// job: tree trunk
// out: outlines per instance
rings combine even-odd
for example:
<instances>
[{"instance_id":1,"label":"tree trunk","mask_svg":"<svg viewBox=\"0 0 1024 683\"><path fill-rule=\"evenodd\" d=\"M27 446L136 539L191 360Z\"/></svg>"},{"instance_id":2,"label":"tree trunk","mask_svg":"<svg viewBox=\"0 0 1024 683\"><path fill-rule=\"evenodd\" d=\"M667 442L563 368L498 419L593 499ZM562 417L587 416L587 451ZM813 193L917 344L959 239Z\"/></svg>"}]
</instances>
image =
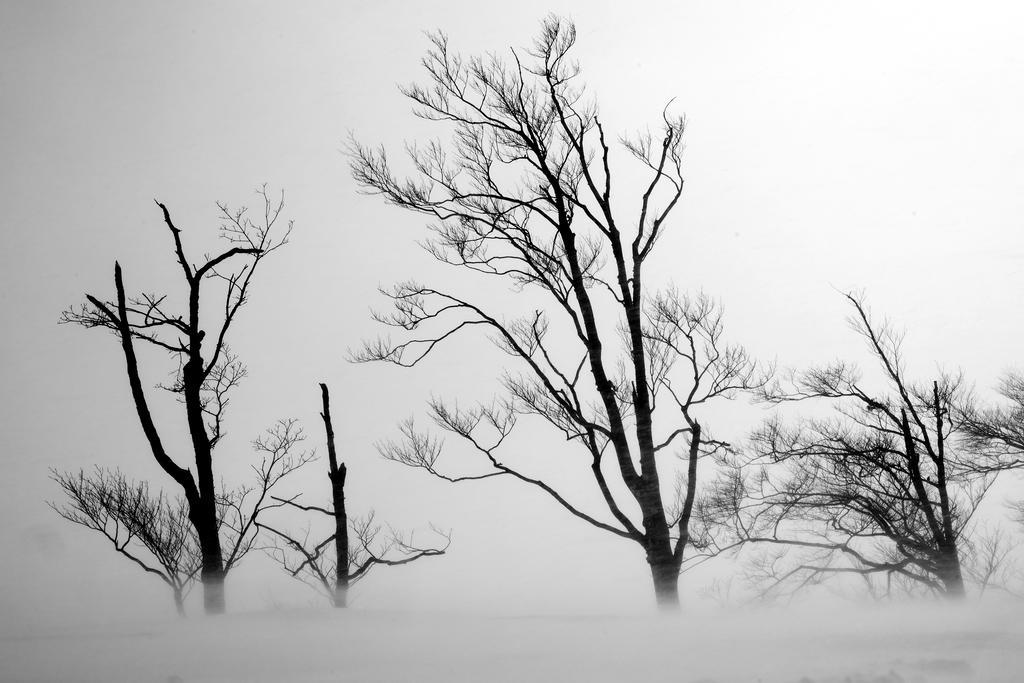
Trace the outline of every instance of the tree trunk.
<instances>
[{"instance_id":1,"label":"tree trunk","mask_svg":"<svg viewBox=\"0 0 1024 683\"><path fill-rule=\"evenodd\" d=\"M331 478L334 508L336 568L335 573L334 607L343 608L347 606L346 598L350 580L350 563L347 515L345 506L344 485L346 474L346 469L343 463L340 470L335 472Z\"/></svg>"},{"instance_id":2,"label":"tree trunk","mask_svg":"<svg viewBox=\"0 0 1024 683\"><path fill-rule=\"evenodd\" d=\"M955 546L946 550L939 571L939 577L945 589L945 597L952 599L959 599L964 598L966 594L962 570L957 552Z\"/></svg>"},{"instance_id":3,"label":"tree trunk","mask_svg":"<svg viewBox=\"0 0 1024 683\"><path fill-rule=\"evenodd\" d=\"M325 427L327 441L329 464L329 478L332 488L332 500L335 525L335 542L336 564L333 603L336 608L343 608L347 606L347 593L350 581L350 565L347 516L344 491L347 475L347 465L338 462L332 420L331 420L328 385L321 383L322 401L322 417Z\"/></svg>"},{"instance_id":4,"label":"tree trunk","mask_svg":"<svg viewBox=\"0 0 1024 683\"><path fill-rule=\"evenodd\" d=\"M204 406L202 390L204 380L203 361L200 351L202 335L198 330L198 291L193 287L190 304L190 324L193 331L190 343L189 360L182 369L183 389L187 418L195 459L198 488L198 499L190 502L190 516L198 534L203 564L201 575L204 592L204 609L207 614L221 614L225 612L224 580L226 575L220 538L216 504L217 496L212 463L212 446L204 419Z\"/></svg>"},{"instance_id":5,"label":"tree trunk","mask_svg":"<svg viewBox=\"0 0 1024 683\"><path fill-rule=\"evenodd\" d=\"M343 581L341 577L339 576L334 589L333 600L333 606L336 608L347 608L347 601L348 583L347 579Z\"/></svg>"},{"instance_id":6,"label":"tree trunk","mask_svg":"<svg viewBox=\"0 0 1024 683\"><path fill-rule=\"evenodd\" d=\"M223 614L226 609L224 582L225 577L223 569L208 572L204 566L201 577L203 586L204 610L207 615L214 615Z\"/></svg>"},{"instance_id":7,"label":"tree trunk","mask_svg":"<svg viewBox=\"0 0 1024 683\"><path fill-rule=\"evenodd\" d=\"M174 600L177 613L179 617L185 617L186 615L184 604L184 596L180 587L175 586L173 589Z\"/></svg>"},{"instance_id":8,"label":"tree trunk","mask_svg":"<svg viewBox=\"0 0 1024 683\"><path fill-rule=\"evenodd\" d=\"M659 608L663 610L676 610L679 606L678 592L679 564L674 556L672 540L660 492L656 470L648 473L646 485L640 495L636 496L638 504L643 512L644 542L647 560L652 573L656 598Z\"/></svg>"},{"instance_id":9,"label":"tree trunk","mask_svg":"<svg viewBox=\"0 0 1024 683\"><path fill-rule=\"evenodd\" d=\"M656 600L659 608L664 611L674 611L679 609L678 585L679 577L679 565L674 555L667 527L662 516L660 525L655 519L648 520L647 531L648 540L647 553L647 560L651 570Z\"/></svg>"},{"instance_id":10,"label":"tree trunk","mask_svg":"<svg viewBox=\"0 0 1024 683\"><path fill-rule=\"evenodd\" d=\"M679 570L669 553L668 558L653 559L649 557L648 561L651 569L655 595L659 609L663 611L677 611L680 607L678 591Z\"/></svg>"},{"instance_id":11,"label":"tree trunk","mask_svg":"<svg viewBox=\"0 0 1024 683\"><path fill-rule=\"evenodd\" d=\"M197 533L202 558L201 581L203 585L204 607L205 613L211 615L224 613L226 608L224 582L226 573L224 567L215 506L200 500L190 510L190 519Z\"/></svg>"}]
</instances>

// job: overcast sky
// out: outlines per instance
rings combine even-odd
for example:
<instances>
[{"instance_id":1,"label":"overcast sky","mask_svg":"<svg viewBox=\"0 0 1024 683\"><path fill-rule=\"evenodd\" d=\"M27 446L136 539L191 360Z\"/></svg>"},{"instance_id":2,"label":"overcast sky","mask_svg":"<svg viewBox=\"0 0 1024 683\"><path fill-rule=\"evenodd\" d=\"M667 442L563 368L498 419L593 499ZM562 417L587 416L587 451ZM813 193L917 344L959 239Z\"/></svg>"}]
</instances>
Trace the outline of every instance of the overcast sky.
<instances>
[{"instance_id":1,"label":"overcast sky","mask_svg":"<svg viewBox=\"0 0 1024 683\"><path fill-rule=\"evenodd\" d=\"M421 220L356 192L342 151L348 134L400 151L403 141L441 134L413 117L396 85L420 80L426 30L443 28L462 52L503 51L528 44L549 10L573 18L580 31L576 56L608 130L623 134L656 125L666 103L687 116L686 193L647 281L706 291L724 303L728 336L785 367L863 355L836 289L862 288L872 308L907 329L906 352L912 370L926 380L937 366L963 369L985 397L1003 369L1022 364L1024 251L1024 11L1018 3L769 2L543 3L528 0L500 6L471 2L282 3L6 2L0 8L0 195L3 199L0 303L3 307L0 484L0 617L10 623L51 623L73 602L75 615L100 606L123 615L172 609L162 586L115 556L95 537L58 519L44 502L57 494L47 469L115 465L164 485L133 413L118 344L104 333L56 325L60 312L89 293L111 295L113 260L120 259L129 290L164 290L178 275L154 199L169 205L195 258L214 244L218 202L253 205L258 184L286 191L286 216L296 221L292 244L266 261L232 340L251 373L230 406L229 435L218 456L228 477L243 472L250 440L277 417L296 416L319 447L317 381L331 383L340 451L350 467L350 505L410 529L432 521L455 532L451 555L367 578L353 598L358 606L507 609L619 609L649 600L649 578L639 548L575 521L542 495L503 481L452 486L379 459L372 446L433 393L471 400L488 398L500 369L482 337L465 336L417 370L347 364L346 349L379 332L368 316L379 285L438 272L414 242L423 236ZM315 598L256 559L228 580L230 609L306 604ZM320 464L303 480L311 499L327 500ZM715 431L738 440L755 424L734 419ZM146 379L158 383L172 369L152 355ZM708 576L682 580L690 599ZM551 451L553 477L568 467ZM174 405L158 413L172 430Z\"/></svg>"}]
</instances>

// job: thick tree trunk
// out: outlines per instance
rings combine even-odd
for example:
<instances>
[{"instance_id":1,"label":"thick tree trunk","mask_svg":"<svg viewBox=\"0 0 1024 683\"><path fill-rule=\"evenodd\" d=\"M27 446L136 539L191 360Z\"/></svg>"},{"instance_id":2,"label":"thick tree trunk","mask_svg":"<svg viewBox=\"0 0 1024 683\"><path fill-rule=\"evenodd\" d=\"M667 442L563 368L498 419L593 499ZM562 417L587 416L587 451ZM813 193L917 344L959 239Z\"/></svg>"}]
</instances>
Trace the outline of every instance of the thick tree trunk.
<instances>
[{"instance_id":1,"label":"thick tree trunk","mask_svg":"<svg viewBox=\"0 0 1024 683\"><path fill-rule=\"evenodd\" d=\"M670 553L667 558L655 559L648 559L652 575L655 595L658 606L662 611L677 611L680 607L678 591L679 570L672 558Z\"/></svg>"},{"instance_id":2,"label":"thick tree trunk","mask_svg":"<svg viewBox=\"0 0 1024 683\"><path fill-rule=\"evenodd\" d=\"M946 578L944 578L944 583L946 587L946 596L951 599L960 599L965 598L966 592L963 578L958 569L955 573L951 574Z\"/></svg>"},{"instance_id":3,"label":"thick tree trunk","mask_svg":"<svg viewBox=\"0 0 1024 683\"><path fill-rule=\"evenodd\" d=\"M939 570L939 577L945 589L945 597L952 599L957 599L964 598L966 594L962 570L957 552L955 547L947 549Z\"/></svg>"},{"instance_id":4,"label":"thick tree trunk","mask_svg":"<svg viewBox=\"0 0 1024 683\"><path fill-rule=\"evenodd\" d=\"M647 538L647 560L651 570L656 600L659 608L664 611L673 611L679 608L678 586L679 576L679 564L675 558L667 523L663 511L645 518L645 530ZM660 505L660 496L657 501Z\"/></svg>"},{"instance_id":5,"label":"thick tree trunk","mask_svg":"<svg viewBox=\"0 0 1024 683\"><path fill-rule=\"evenodd\" d=\"M347 601L348 583L347 578L343 581L340 576L336 583L332 600L334 608L347 608Z\"/></svg>"},{"instance_id":6,"label":"thick tree trunk","mask_svg":"<svg viewBox=\"0 0 1024 683\"><path fill-rule=\"evenodd\" d=\"M211 615L223 614L226 609L224 582L225 576L223 569L208 572L205 567L201 575L203 587L204 609L206 614Z\"/></svg>"},{"instance_id":7,"label":"thick tree trunk","mask_svg":"<svg viewBox=\"0 0 1024 683\"><path fill-rule=\"evenodd\" d=\"M674 610L679 608L678 592L679 564L674 555L671 536L658 484L658 480L655 469L653 474L649 472L646 478L647 482L637 500L644 515L643 521L646 555L652 574L657 602L662 610Z\"/></svg>"},{"instance_id":8,"label":"thick tree trunk","mask_svg":"<svg viewBox=\"0 0 1024 683\"><path fill-rule=\"evenodd\" d=\"M206 614L223 614L226 609L224 582L226 573L224 565L216 514L216 506L201 500L190 510L190 520L197 532L202 558L201 581L203 585L204 607Z\"/></svg>"}]
</instances>

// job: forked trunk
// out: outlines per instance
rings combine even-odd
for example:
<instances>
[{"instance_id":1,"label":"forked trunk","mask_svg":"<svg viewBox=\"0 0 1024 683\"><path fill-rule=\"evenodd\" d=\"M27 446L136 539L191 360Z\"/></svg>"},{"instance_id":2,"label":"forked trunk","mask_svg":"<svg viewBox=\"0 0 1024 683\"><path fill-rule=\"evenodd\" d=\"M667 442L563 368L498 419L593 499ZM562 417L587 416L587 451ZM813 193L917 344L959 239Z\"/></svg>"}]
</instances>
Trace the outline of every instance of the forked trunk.
<instances>
[{"instance_id":1,"label":"forked trunk","mask_svg":"<svg viewBox=\"0 0 1024 683\"><path fill-rule=\"evenodd\" d=\"M660 610L677 610L679 606L678 590L679 570L679 563L674 556L672 540L657 482L657 476L651 476L652 482L637 500L645 514L643 524L645 539L646 558L651 570L656 600Z\"/></svg>"}]
</instances>

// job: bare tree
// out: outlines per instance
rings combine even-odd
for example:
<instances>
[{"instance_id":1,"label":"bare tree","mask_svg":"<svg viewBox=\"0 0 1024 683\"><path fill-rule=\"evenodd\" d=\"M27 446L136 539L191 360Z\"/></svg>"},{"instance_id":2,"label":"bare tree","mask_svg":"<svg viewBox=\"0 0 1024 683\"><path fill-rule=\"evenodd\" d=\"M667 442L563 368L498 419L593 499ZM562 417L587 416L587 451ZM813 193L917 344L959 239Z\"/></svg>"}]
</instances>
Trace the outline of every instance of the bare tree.
<instances>
[{"instance_id":1,"label":"bare tree","mask_svg":"<svg viewBox=\"0 0 1024 683\"><path fill-rule=\"evenodd\" d=\"M999 393L1006 401L1008 405L985 408L980 408L972 404L965 409L962 418L965 423L966 438L970 440L971 445L986 456L990 467L995 470L1018 469L1024 466L1024 376L1016 372L1008 372L1003 377L998 388Z\"/></svg>"},{"instance_id":2,"label":"bare tree","mask_svg":"<svg viewBox=\"0 0 1024 683\"><path fill-rule=\"evenodd\" d=\"M182 496L171 499L161 491L154 496L150 494L148 481L131 482L118 470L111 471L97 467L92 473L52 472L52 479L60 485L69 500L62 505L51 502L50 507L67 520L103 534L113 545L115 550L130 559L146 571L158 576L171 587L179 614L184 615L184 601L201 569L201 553L194 527L190 520L188 503ZM253 443L254 450L262 454L261 463L252 465L256 482L229 489L222 484L218 494L218 526L224 550L224 576L255 547L258 518L265 510L281 506L269 496L272 488L283 478L311 460L313 453L294 453L295 447L304 438L295 420L281 420Z\"/></svg>"},{"instance_id":3,"label":"bare tree","mask_svg":"<svg viewBox=\"0 0 1024 683\"><path fill-rule=\"evenodd\" d=\"M277 507L286 506L306 512L318 513L330 517L335 531L320 542L311 542L308 528L302 537L258 521L258 526L274 534L279 542L268 548L268 554L291 575L322 591L336 608L346 607L349 588L377 565L394 566L406 564L425 557L444 555L450 542L450 535L431 526L432 530L445 540L443 546L418 546L413 536L400 533L389 526L387 534L382 538L380 525L376 523L373 511L363 517L350 518L346 510L345 489L348 466L338 460L330 409L329 391L326 384L321 383L322 410L321 415L325 428L329 463L328 476L331 485L332 508L300 504L295 496L288 498L274 497Z\"/></svg>"},{"instance_id":4,"label":"bare tree","mask_svg":"<svg viewBox=\"0 0 1024 683\"><path fill-rule=\"evenodd\" d=\"M259 192L263 206L258 219L252 221L246 209L232 210L218 203L222 218L221 233L229 248L196 264L187 259L179 230L165 205L157 202L172 240L175 258L181 269L187 310L183 314L171 311L165 294L127 295L119 262L114 267L115 298L109 301L87 294L87 304L65 311L60 321L109 330L119 339L125 360L129 385L138 417L152 454L165 473L182 488L189 511L189 518L198 536L202 559L201 579L204 587L204 603L207 613L221 613L225 610L224 581L226 566L219 529L218 504L222 499L217 489L212 456L223 436L223 419L229 393L246 373L227 347L227 337L233 322L249 297L251 281L262 260L287 242L291 224L280 235L277 226L283 206L283 196L278 202L271 199L264 186ZM144 342L170 354L178 366L177 381L170 389L179 396L187 418L193 472L169 454L151 412L136 355L136 342ZM205 283L221 286L212 305L200 296ZM205 326L200 313L218 320L212 327Z\"/></svg>"},{"instance_id":5,"label":"bare tree","mask_svg":"<svg viewBox=\"0 0 1024 683\"><path fill-rule=\"evenodd\" d=\"M224 551L224 571L225 575L256 547L259 527L259 519L265 511L283 506L282 502L271 494L280 481L314 459L315 451L298 451L298 447L306 437L295 419L282 419L266 430L264 434L253 441L252 445L261 460L249 466L253 473L253 483L229 488L222 483L219 490L218 511L220 534Z\"/></svg>"},{"instance_id":6,"label":"bare tree","mask_svg":"<svg viewBox=\"0 0 1024 683\"><path fill-rule=\"evenodd\" d=\"M804 586L838 574L878 575L950 597L964 596L964 554L968 549L967 528L995 475L964 438L963 409L972 399L958 375L942 374L928 385L909 381L901 353L901 337L887 324L873 323L860 297L845 294L853 309L850 324L865 340L881 371L882 386L871 390L856 366L841 361L793 374L785 386L778 382L764 392L768 402L822 401L831 408L832 418L808 418L789 425L776 416L754 433L752 441L758 460L736 469L708 501L708 513L733 528L735 543L777 543L798 550L796 562L774 553L761 572L771 588Z\"/></svg>"},{"instance_id":7,"label":"bare tree","mask_svg":"<svg viewBox=\"0 0 1024 683\"><path fill-rule=\"evenodd\" d=\"M1024 376L1019 372L1011 371L1004 374L997 390L1005 401L1004 405L984 407L971 403L963 407L962 416L969 445L981 454L984 463L992 472L1015 471L1024 468ZM1004 557L1010 553L1013 545L1001 530L995 530L982 546L983 557ZM1015 521L1024 525L1024 498L1009 502ZM996 567L996 582L999 587L1007 587L1009 571L1003 567ZM991 569L986 563L986 570Z\"/></svg>"},{"instance_id":8,"label":"bare tree","mask_svg":"<svg viewBox=\"0 0 1024 683\"><path fill-rule=\"evenodd\" d=\"M474 284L467 283L464 295L408 280L384 292L395 308L377 320L411 334L398 342L385 337L366 344L353 359L415 366L443 341L462 331L485 329L522 370L505 374L503 400L466 410L435 399L429 407L434 422L479 454L488 469L478 474L450 474L437 467L441 441L406 422L401 441L380 444L384 456L454 482L508 476L543 491L572 515L644 548L660 605L677 606L678 574L691 535L688 523L698 491L698 460L722 447L697 418L706 403L760 386L765 380L743 349L723 343L720 311L708 296L689 298L671 289L650 292L643 275L682 193L683 118L663 114L660 134L645 133L622 140L622 149L644 175L632 197L629 188L638 178L618 175L618 153L609 145L596 109L578 83L579 67L570 60L577 33L572 24L549 16L526 59L513 49L506 60L496 56L463 58L451 50L446 35L437 32L423 63L431 83L403 88L418 117L449 127L452 144L407 145L415 175L408 180L396 175L385 152L352 141L350 168L363 190L435 221L424 247L439 262L500 281L542 303L524 318L508 317L509 311L473 300ZM605 505L603 513L588 512L540 479L515 468L495 454L521 417L538 418L588 455L590 474ZM666 503L663 481L677 464L671 450L681 451L682 500Z\"/></svg>"},{"instance_id":9,"label":"bare tree","mask_svg":"<svg viewBox=\"0 0 1024 683\"><path fill-rule=\"evenodd\" d=\"M1019 595L1021 572L1014 556L1019 547L1019 542L1012 538L1002 526L986 524L971 530L971 534L964 539L965 550L963 561L964 576L974 588L979 598L991 589Z\"/></svg>"},{"instance_id":10,"label":"bare tree","mask_svg":"<svg viewBox=\"0 0 1024 683\"><path fill-rule=\"evenodd\" d=\"M201 568L201 558L195 533L188 519L187 505L183 498L170 499L161 491L151 495L148 482L132 482L119 470L110 471L98 467L91 472L52 472L52 479L59 484L67 498L62 505L51 501L50 506L66 520L100 533L112 544L115 550L148 573L155 575L171 588L176 608L180 616L185 614L184 601Z\"/></svg>"}]
</instances>

